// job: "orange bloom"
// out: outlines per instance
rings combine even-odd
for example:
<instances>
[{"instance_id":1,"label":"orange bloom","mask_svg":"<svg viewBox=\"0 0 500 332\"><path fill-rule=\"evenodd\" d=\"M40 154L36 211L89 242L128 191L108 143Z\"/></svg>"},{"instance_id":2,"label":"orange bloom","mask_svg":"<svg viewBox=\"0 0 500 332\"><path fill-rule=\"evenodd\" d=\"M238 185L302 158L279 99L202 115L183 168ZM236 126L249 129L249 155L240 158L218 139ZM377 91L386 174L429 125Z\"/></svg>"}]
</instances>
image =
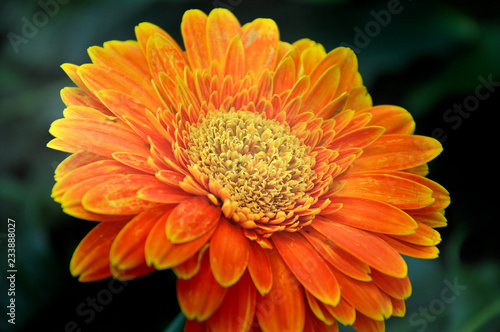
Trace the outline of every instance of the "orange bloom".
<instances>
[{"instance_id":1,"label":"orange bloom","mask_svg":"<svg viewBox=\"0 0 500 332\"><path fill-rule=\"evenodd\" d=\"M65 103L64 118L54 121L49 131L55 138L47 146L72 154L57 167L52 195L68 215L99 222L77 247L70 264L71 274L86 282L111 277L128 280L159 270L171 268L177 276L178 302L187 319L186 330L235 331L336 331L338 322L362 331L383 331L385 318L405 315L405 302L412 290L403 255L421 258L437 258L440 235L434 228L445 226L444 210L449 203L449 194L442 186L426 178L428 162L442 152L441 144L432 138L413 135L415 124L409 112L397 106L374 106L358 72L356 55L349 49L340 47L326 54L323 46L306 38L291 44L280 41L278 27L271 19L258 19L242 26L228 10L214 9L208 16L197 10L186 11L181 25L185 51L164 31L148 22L136 26L137 41L113 41L88 49L92 64L61 66L78 87L67 87L60 92Z\"/></svg>"}]
</instances>

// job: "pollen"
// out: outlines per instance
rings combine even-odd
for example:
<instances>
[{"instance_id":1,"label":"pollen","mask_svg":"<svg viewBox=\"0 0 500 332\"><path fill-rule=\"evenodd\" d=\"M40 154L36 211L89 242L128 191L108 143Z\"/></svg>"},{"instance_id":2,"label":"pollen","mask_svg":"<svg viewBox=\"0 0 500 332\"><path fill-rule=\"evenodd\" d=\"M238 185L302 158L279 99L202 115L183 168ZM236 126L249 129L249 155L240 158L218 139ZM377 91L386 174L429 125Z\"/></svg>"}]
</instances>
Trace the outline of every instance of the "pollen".
<instances>
[{"instance_id":1,"label":"pollen","mask_svg":"<svg viewBox=\"0 0 500 332\"><path fill-rule=\"evenodd\" d=\"M286 219L297 206L309 200L308 191L313 188L316 175L314 170L315 158L309 155L310 149L292 132L287 124L264 118L262 114L246 111L235 111L234 109L228 112L211 112L191 127L187 154L193 167L198 169L200 173L207 177L211 187L222 189L229 194L231 203L235 207L228 212L237 221L256 220L275 224ZM247 223L250 227L254 223Z\"/></svg>"}]
</instances>

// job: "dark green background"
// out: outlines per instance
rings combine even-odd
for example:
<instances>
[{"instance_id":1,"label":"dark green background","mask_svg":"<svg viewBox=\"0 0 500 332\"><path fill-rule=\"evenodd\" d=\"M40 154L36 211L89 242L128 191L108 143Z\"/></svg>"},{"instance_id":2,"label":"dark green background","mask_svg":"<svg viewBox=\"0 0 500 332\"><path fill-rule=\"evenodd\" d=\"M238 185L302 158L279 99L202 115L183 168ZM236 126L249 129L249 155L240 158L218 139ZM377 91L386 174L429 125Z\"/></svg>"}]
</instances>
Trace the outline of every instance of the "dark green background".
<instances>
[{"instance_id":1,"label":"dark green background","mask_svg":"<svg viewBox=\"0 0 500 332\"><path fill-rule=\"evenodd\" d=\"M66 62L81 64L90 62L85 49L112 39L134 39L134 25L147 20L162 27L180 42L180 22L184 10L197 7L208 13L217 4L229 4L242 24L259 17L271 17L278 23L282 40L290 42L307 37L322 43L328 51L339 45L352 45L358 49L359 68L375 104L393 104L403 106L411 112L417 122L417 134L430 136L437 127L447 135L442 154L430 164L430 178L444 185L451 192L452 204L447 211L449 226L440 230L443 239L440 258L428 261L407 259L414 293L407 301L407 315L403 318L392 318L387 323L387 331L500 331L500 272L497 228L498 140L499 85L469 113L459 117L460 123L442 117L448 110L473 99L482 78L500 83L500 4L495 1L401 1L397 7L399 12L391 15L388 24L377 23L374 14L387 9L390 1L253 1L249 0L193 1L67 1L34 32L23 37L23 26L34 19L43 19L43 9L37 1L12 1L0 1L0 136L1 140L0 185L0 309L0 331L14 330L7 320L6 244L7 218L16 220L17 251L16 308L16 331L32 331L42 328L52 331L64 331L67 323L73 320L84 331L163 331L179 313L175 295L175 279L170 271L158 272L129 283L113 296L91 322L85 322L90 316L77 313L76 308L109 287L109 281L83 284L71 277L68 267L73 250L95 223L67 217L50 198L54 170L65 154L44 147L51 138L48 131L51 122L61 117L64 106L59 97L60 88L74 85L58 66ZM443 302L442 293L447 287L447 282L461 284L454 301ZM358 32L367 29L373 37L362 39ZM21 43L12 42L13 34L26 39Z\"/></svg>"}]
</instances>

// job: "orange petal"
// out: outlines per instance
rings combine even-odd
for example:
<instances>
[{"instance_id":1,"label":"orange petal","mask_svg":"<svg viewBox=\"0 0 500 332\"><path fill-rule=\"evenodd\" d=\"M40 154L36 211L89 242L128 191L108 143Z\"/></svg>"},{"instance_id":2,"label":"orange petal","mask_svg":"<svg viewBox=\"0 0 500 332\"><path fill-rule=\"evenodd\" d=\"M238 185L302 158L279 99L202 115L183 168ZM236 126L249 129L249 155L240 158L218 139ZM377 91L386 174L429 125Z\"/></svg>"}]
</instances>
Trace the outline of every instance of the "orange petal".
<instances>
[{"instance_id":1,"label":"orange petal","mask_svg":"<svg viewBox=\"0 0 500 332\"><path fill-rule=\"evenodd\" d=\"M60 163L57 167L55 171L55 175L54 176L56 181L60 181L65 175L74 170L84 166L98 161L105 160L110 160L103 156L95 154L90 152L84 151L80 151L69 156Z\"/></svg>"},{"instance_id":2,"label":"orange petal","mask_svg":"<svg viewBox=\"0 0 500 332\"><path fill-rule=\"evenodd\" d=\"M216 60L220 64L222 64L229 44L235 35L241 35L241 28L239 23L235 16L228 10L220 8L216 8L209 13L206 25L206 38L211 61Z\"/></svg>"},{"instance_id":3,"label":"orange petal","mask_svg":"<svg viewBox=\"0 0 500 332\"><path fill-rule=\"evenodd\" d=\"M403 108L391 105L378 105L360 112L357 114L369 113L373 116L369 124L386 128L386 135L390 134L413 135L415 128L415 123L410 113Z\"/></svg>"},{"instance_id":4,"label":"orange petal","mask_svg":"<svg viewBox=\"0 0 500 332\"><path fill-rule=\"evenodd\" d=\"M111 174L107 175L103 175L83 180L73 185L68 189L64 193L61 197L54 197L55 200L61 203L61 208L66 209L74 206L81 205L83 197L88 191L97 186L109 181L123 179L125 175L117 174Z\"/></svg>"},{"instance_id":5,"label":"orange petal","mask_svg":"<svg viewBox=\"0 0 500 332\"><path fill-rule=\"evenodd\" d=\"M137 100L122 92L114 90L101 90L96 93L96 95L99 99L112 113L118 117L123 121L125 121L126 117L134 118L134 120L139 121L143 123L148 123L145 113L147 107L141 103Z\"/></svg>"},{"instance_id":6,"label":"orange petal","mask_svg":"<svg viewBox=\"0 0 500 332\"><path fill-rule=\"evenodd\" d=\"M76 218L81 219L92 221L106 222L111 221L124 221L128 220L134 216L126 215L122 216L118 215L106 215L94 213L88 211L80 204L76 204L63 208L63 212L67 214Z\"/></svg>"},{"instance_id":7,"label":"orange petal","mask_svg":"<svg viewBox=\"0 0 500 332\"><path fill-rule=\"evenodd\" d=\"M175 43L175 40L166 32L164 30L153 24L148 22L144 22L137 25L135 29L136 37L139 44L144 54L148 53L147 52L147 45L149 38L156 34L158 34L162 36L168 40L172 43Z\"/></svg>"},{"instance_id":8,"label":"orange petal","mask_svg":"<svg viewBox=\"0 0 500 332\"><path fill-rule=\"evenodd\" d=\"M447 225L447 221L445 217L442 213L438 212L432 212L434 213L430 213L422 215L416 215L412 214L412 216L418 223L422 223L430 227L435 228L444 227Z\"/></svg>"},{"instance_id":9,"label":"orange petal","mask_svg":"<svg viewBox=\"0 0 500 332\"><path fill-rule=\"evenodd\" d=\"M82 205L90 212L114 215L125 215L136 214L148 208L153 207L159 204L143 200L137 197L137 193L142 187L154 185L158 181L154 176L148 175L132 174L119 179L113 180L107 182L92 188L85 194L82 200Z\"/></svg>"},{"instance_id":10,"label":"orange petal","mask_svg":"<svg viewBox=\"0 0 500 332\"><path fill-rule=\"evenodd\" d=\"M91 64L84 64L78 68L77 72L87 87L88 90L95 94L98 91L110 89L122 92L137 100L143 104L149 109L155 110L158 108L163 106L154 92L146 89L142 80L137 82L123 73L106 66Z\"/></svg>"},{"instance_id":11,"label":"orange petal","mask_svg":"<svg viewBox=\"0 0 500 332\"><path fill-rule=\"evenodd\" d=\"M214 278L210 266L208 255L204 255L201 264L199 272L189 280L177 279L177 295L180 308L188 320L193 320L204 321L210 317L219 307L223 301L228 289L221 286Z\"/></svg>"},{"instance_id":12,"label":"orange petal","mask_svg":"<svg viewBox=\"0 0 500 332\"><path fill-rule=\"evenodd\" d=\"M106 67L112 68L118 72L122 73L129 77L133 80L140 83L145 87L147 86L149 90L152 90L150 73L147 69L147 63L143 53L137 41L115 41L117 40L104 43L104 47L93 46L88 49L88 53L93 63Z\"/></svg>"},{"instance_id":13,"label":"orange petal","mask_svg":"<svg viewBox=\"0 0 500 332\"><path fill-rule=\"evenodd\" d=\"M173 267L172 269L176 276L181 279L190 279L200 271L201 265L201 261L206 250L207 250L209 246L206 242L196 255L194 255L182 263ZM179 246L185 245L184 243Z\"/></svg>"},{"instance_id":14,"label":"orange petal","mask_svg":"<svg viewBox=\"0 0 500 332\"><path fill-rule=\"evenodd\" d=\"M334 244L315 229L309 226L304 228L301 233L325 259L328 262L347 275L355 279L366 281L372 280L369 274L370 270L370 267L339 247Z\"/></svg>"},{"instance_id":15,"label":"orange petal","mask_svg":"<svg viewBox=\"0 0 500 332\"><path fill-rule=\"evenodd\" d=\"M370 126L354 130L342 135L337 136L330 144L330 148L335 150L339 149L354 148L363 148L371 144L375 141L384 133L385 129L382 127Z\"/></svg>"},{"instance_id":16,"label":"orange petal","mask_svg":"<svg viewBox=\"0 0 500 332\"><path fill-rule=\"evenodd\" d=\"M438 244L442 241L439 232L424 224L417 221L418 226L414 234L406 235L392 235L393 238L414 244L426 246L433 246Z\"/></svg>"},{"instance_id":17,"label":"orange petal","mask_svg":"<svg viewBox=\"0 0 500 332\"><path fill-rule=\"evenodd\" d=\"M349 172L357 172L369 170L401 170L421 165L426 163L435 158L442 151L442 147L439 141L429 137L421 136L393 135L382 135L379 139L369 146L363 149L363 154L354 162L353 167Z\"/></svg>"},{"instance_id":18,"label":"orange petal","mask_svg":"<svg viewBox=\"0 0 500 332\"><path fill-rule=\"evenodd\" d=\"M339 286L335 278L327 264L313 247L308 243L306 239L297 233L281 232L273 235L272 240L281 256L292 272L303 286L313 295L319 300L326 304L336 305L340 298L340 291Z\"/></svg>"},{"instance_id":19,"label":"orange petal","mask_svg":"<svg viewBox=\"0 0 500 332\"><path fill-rule=\"evenodd\" d=\"M113 243L110 252L110 260L112 265L122 270L131 269L141 265L145 265L145 258L144 251L145 243L150 231L164 213L166 209L163 207L158 207L145 210L133 218L120 232Z\"/></svg>"},{"instance_id":20,"label":"orange petal","mask_svg":"<svg viewBox=\"0 0 500 332\"><path fill-rule=\"evenodd\" d=\"M118 151L122 151L134 153L145 156L149 156L149 146L132 131L117 125L112 121L89 119L70 118L65 120L65 118L54 121L51 126L49 132L54 136L69 144L76 146L84 150L105 156L111 157L112 153Z\"/></svg>"},{"instance_id":21,"label":"orange petal","mask_svg":"<svg viewBox=\"0 0 500 332\"><path fill-rule=\"evenodd\" d=\"M165 226L172 209L164 214L164 215L150 232L146 241L145 248L145 254L147 265L153 265L158 269L167 269L181 264L190 258L204 246L213 234L216 228L215 226L202 236L190 242L179 244L174 244L167 239L165 232Z\"/></svg>"},{"instance_id":22,"label":"orange petal","mask_svg":"<svg viewBox=\"0 0 500 332\"><path fill-rule=\"evenodd\" d=\"M400 210L388 204L369 199L354 197L349 197L335 196L335 203L342 203L342 208L337 212L329 215L328 219L354 227L379 233L395 234L399 235L412 234L418 226L411 216Z\"/></svg>"},{"instance_id":23,"label":"orange petal","mask_svg":"<svg viewBox=\"0 0 500 332\"><path fill-rule=\"evenodd\" d=\"M338 325L336 321L335 321L330 325L325 324L325 323L318 318L309 310L307 310L306 313L306 317L305 321L304 332L338 332Z\"/></svg>"},{"instance_id":24,"label":"orange petal","mask_svg":"<svg viewBox=\"0 0 500 332\"><path fill-rule=\"evenodd\" d=\"M257 295L256 315L261 328L264 332L285 331L294 331L299 332L303 330L305 321L305 301L302 287L288 268L278 252L275 250L269 250L270 263L272 267L273 286L271 292L263 296Z\"/></svg>"},{"instance_id":25,"label":"orange petal","mask_svg":"<svg viewBox=\"0 0 500 332\"><path fill-rule=\"evenodd\" d=\"M373 106L372 99L365 86L357 86L352 88L348 95L348 99L344 109L352 109L358 111L367 109ZM353 85L355 84L353 81Z\"/></svg>"},{"instance_id":26,"label":"orange petal","mask_svg":"<svg viewBox=\"0 0 500 332\"><path fill-rule=\"evenodd\" d=\"M310 292L306 291L305 292L309 307L313 314L315 316L323 322L329 325L331 325L335 322L335 318L333 316L326 308L325 304L315 298ZM307 318L307 313L306 316Z\"/></svg>"},{"instance_id":27,"label":"orange petal","mask_svg":"<svg viewBox=\"0 0 500 332\"><path fill-rule=\"evenodd\" d=\"M235 285L229 288L221 305L215 313L208 319L207 323L211 331L217 332L236 331L249 331L254 318L255 311L256 297L257 292L248 274L246 272Z\"/></svg>"},{"instance_id":28,"label":"orange petal","mask_svg":"<svg viewBox=\"0 0 500 332\"><path fill-rule=\"evenodd\" d=\"M380 235L383 240L401 254L412 257L424 259L430 259L437 258L439 254L439 249L435 246L425 246L409 243L405 241L396 239L390 236Z\"/></svg>"},{"instance_id":29,"label":"orange petal","mask_svg":"<svg viewBox=\"0 0 500 332\"><path fill-rule=\"evenodd\" d=\"M52 196L57 202L57 198L63 194L67 190L73 186L78 184L86 180L100 176L109 175L120 175L138 173L142 173L134 169L124 165L117 161L111 160L97 160L97 161L77 168L73 170L55 184L52 191Z\"/></svg>"},{"instance_id":30,"label":"orange petal","mask_svg":"<svg viewBox=\"0 0 500 332\"><path fill-rule=\"evenodd\" d=\"M115 152L111 154L113 158L123 164L133 168L144 172L153 174L155 171L147 162L148 158L142 155L132 153L124 152Z\"/></svg>"},{"instance_id":31,"label":"orange petal","mask_svg":"<svg viewBox=\"0 0 500 332\"><path fill-rule=\"evenodd\" d=\"M266 249L264 249L254 241L249 241L249 252L248 269L251 277L257 289L261 295L267 294L271 289L273 280L271 266L269 261L268 252Z\"/></svg>"},{"instance_id":32,"label":"orange petal","mask_svg":"<svg viewBox=\"0 0 500 332\"><path fill-rule=\"evenodd\" d=\"M110 268L113 278L120 280L132 280L146 275L154 271L155 269L147 266L146 264L142 264L140 265L130 269L119 269L118 267L111 265Z\"/></svg>"},{"instance_id":33,"label":"orange petal","mask_svg":"<svg viewBox=\"0 0 500 332\"><path fill-rule=\"evenodd\" d=\"M206 36L207 15L201 11L196 9L185 11L181 25L182 34L186 51L190 64L191 69L204 68L208 68L209 66L210 60Z\"/></svg>"},{"instance_id":34,"label":"orange petal","mask_svg":"<svg viewBox=\"0 0 500 332\"><path fill-rule=\"evenodd\" d=\"M352 305L343 298L341 298L339 302L336 306L324 305L327 309L339 322L345 325L351 325L355 321L356 315L356 311L353 305Z\"/></svg>"},{"instance_id":35,"label":"orange petal","mask_svg":"<svg viewBox=\"0 0 500 332\"><path fill-rule=\"evenodd\" d=\"M370 281L366 282L353 279L334 269L332 269L338 281L342 288L342 297L348 302L356 308L356 310L373 319L380 320L386 319L392 315L392 304L389 296L382 292Z\"/></svg>"},{"instance_id":36,"label":"orange petal","mask_svg":"<svg viewBox=\"0 0 500 332\"><path fill-rule=\"evenodd\" d=\"M384 273L392 276L402 278L407 275L407 265L400 255L388 244L380 238L380 235L375 235L365 231L328 220L318 216L310 225L339 246L367 264Z\"/></svg>"},{"instance_id":37,"label":"orange petal","mask_svg":"<svg viewBox=\"0 0 500 332\"><path fill-rule=\"evenodd\" d=\"M183 77L184 69L186 65L184 57L181 49L175 42L160 34L155 34L149 38L147 44L147 57L150 70L153 75L155 80L159 83L159 73L162 72L173 79L177 76Z\"/></svg>"},{"instance_id":38,"label":"orange petal","mask_svg":"<svg viewBox=\"0 0 500 332\"><path fill-rule=\"evenodd\" d=\"M227 51L225 55L223 64L224 68L223 75L230 75L236 81L242 79L245 73L245 54L242 42L240 36L235 36L230 42L228 46Z\"/></svg>"},{"instance_id":39,"label":"orange petal","mask_svg":"<svg viewBox=\"0 0 500 332\"><path fill-rule=\"evenodd\" d=\"M306 97L302 107L304 111L311 111L318 115L320 110L330 102L335 94L337 88L339 84L340 78L340 71L339 66L333 66L326 71L318 80L311 89L311 90Z\"/></svg>"},{"instance_id":40,"label":"orange petal","mask_svg":"<svg viewBox=\"0 0 500 332\"><path fill-rule=\"evenodd\" d=\"M345 181L345 185L337 194L341 196L350 196L370 199L379 201L390 204L400 209L412 209L421 208L429 205L434 202L431 189L414 181L408 180L401 177L390 174L361 174L348 175L336 178L340 181Z\"/></svg>"},{"instance_id":41,"label":"orange petal","mask_svg":"<svg viewBox=\"0 0 500 332\"><path fill-rule=\"evenodd\" d=\"M241 228L233 224L224 217L221 217L216 230L211 238L210 245L210 265L215 278L222 287L229 287L236 283L243 274L247 266L249 257L248 240L243 234Z\"/></svg>"},{"instance_id":42,"label":"orange petal","mask_svg":"<svg viewBox=\"0 0 500 332\"><path fill-rule=\"evenodd\" d=\"M391 298L393 309L393 316L402 317L404 317L406 313L406 310L405 301L403 300L396 299L392 297Z\"/></svg>"},{"instance_id":43,"label":"orange petal","mask_svg":"<svg viewBox=\"0 0 500 332\"><path fill-rule=\"evenodd\" d=\"M120 231L126 224L126 222L107 222L105 223L100 223L89 232L80 243L73 254L70 264L70 271L73 276L79 276L79 281L83 282L100 280L111 277L109 257L109 252L113 242Z\"/></svg>"},{"instance_id":44,"label":"orange petal","mask_svg":"<svg viewBox=\"0 0 500 332\"><path fill-rule=\"evenodd\" d=\"M359 332L385 332L385 323L382 319L382 321L372 319L366 316L359 312L356 312L356 320L352 326Z\"/></svg>"},{"instance_id":45,"label":"orange petal","mask_svg":"<svg viewBox=\"0 0 500 332\"><path fill-rule=\"evenodd\" d=\"M279 32L276 23L270 19L257 19L252 22L247 24L243 28L242 40L245 51L246 71L251 70L256 74L261 72L266 69L274 70L275 68L277 57L277 51L279 39Z\"/></svg>"},{"instance_id":46,"label":"orange petal","mask_svg":"<svg viewBox=\"0 0 500 332\"><path fill-rule=\"evenodd\" d=\"M404 278L395 278L384 274L374 269L373 269L371 274L374 284L380 289L390 296L397 299L401 300L405 300L410 296L412 291L412 287L408 275Z\"/></svg>"},{"instance_id":47,"label":"orange petal","mask_svg":"<svg viewBox=\"0 0 500 332\"><path fill-rule=\"evenodd\" d=\"M418 209L412 210L411 213L420 214L425 214L440 211L445 209L450 203L450 196L448 191L444 187L433 181L423 176L407 173L409 172L395 172L396 175L404 178L418 183L427 187L432 190L433 194L434 202L428 206Z\"/></svg>"},{"instance_id":48,"label":"orange petal","mask_svg":"<svg viewBox=\"0 0 500 332\"><path fill-rule=\"evenodd\" d=\"M91 93L85 90L78 88L71 87L67 87L61 90L61 98L66 106L84 106L92 108L101 112L106 115L113 115L113 113L105 106Z\"/></svg>"},{"instance_id":49,"label":"orange petal","mask_svg":"<svg viewBox=\"0 0 500 332\"><path fill-rule=\"evenodd\" d=\"M277 67L274 73L273 82L273 93L278 95L292 88L296 82L295 65L293 60L290 56L286 56Z\"/></svg>"},{"instance_id":50,"label":"orange petal","mask_svg":"<svg viewBox=\"0 0 500 332\"><path fill-rule=\"evenodd\" d=\"M141 199L147 200L147 201L163 203L168 204L172 204L179 203L194 196L189 194L178 188L168 186L163 183L159 182L154 184L153 186L148 186L141 189L137 192L137 196Z\"/></svg>"},{"instance_id":51,"label":"orange petal","mask_svg":"<svg viewBox=\"0 0 500 332\"><path fill-rule=\"evenodd\" d=\"M182 202L173 210L168 219L165 230L168 239L173 243L185 243L197 239L209 231L219 221L221 213L220 208L212 205L208 199L204 197L196 196Z\"/></svg>"}]
</instances>

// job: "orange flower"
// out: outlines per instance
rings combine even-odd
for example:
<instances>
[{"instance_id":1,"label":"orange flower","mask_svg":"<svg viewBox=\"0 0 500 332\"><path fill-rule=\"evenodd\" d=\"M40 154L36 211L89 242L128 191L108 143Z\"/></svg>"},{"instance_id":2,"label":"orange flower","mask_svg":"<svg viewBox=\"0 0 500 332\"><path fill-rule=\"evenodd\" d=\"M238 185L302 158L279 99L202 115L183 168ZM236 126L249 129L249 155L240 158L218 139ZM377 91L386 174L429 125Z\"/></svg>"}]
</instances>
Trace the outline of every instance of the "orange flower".
<instances>
[{"instance_id":1,"label":"orange flower","mask_svg":"<svg viewBox=\"0 0 500 332\"><path fill-rule=\"evenodd\" d=\"M187 319L186 330L245 331L252 329L267 331L336 331L338 322L363 331L382 331L387 317L404 315L411 288L406 264L400 254L420 258L437 258L440 235L434 228L445 226L444 210L449 203L449 194L438 184L426 178L428 162L441 153L441 144L432 138L413 135L415 123L407 111L397 106L374 106L357 70L357 58L349 48L337 48L327 54L322 45L305 38L292 44L280 41L277 25L271 19L258 19L242 26L228 10L214 9L208 16L197 10L186 11L181 25L185 51L164 31L148 22L136 26L137 41L113 41L88 49L92 64L61 66L78 87L64 88L61 93L65 105L64 118L54 121L49 132L56 137L47 146L72 154L57 167L52 196L70 216L101 222L80 242L70 263L71 273L83 282L106 278L133 279L160 269L172 268L177 276L178 302Z\"/></svg>"}]
</instances>

